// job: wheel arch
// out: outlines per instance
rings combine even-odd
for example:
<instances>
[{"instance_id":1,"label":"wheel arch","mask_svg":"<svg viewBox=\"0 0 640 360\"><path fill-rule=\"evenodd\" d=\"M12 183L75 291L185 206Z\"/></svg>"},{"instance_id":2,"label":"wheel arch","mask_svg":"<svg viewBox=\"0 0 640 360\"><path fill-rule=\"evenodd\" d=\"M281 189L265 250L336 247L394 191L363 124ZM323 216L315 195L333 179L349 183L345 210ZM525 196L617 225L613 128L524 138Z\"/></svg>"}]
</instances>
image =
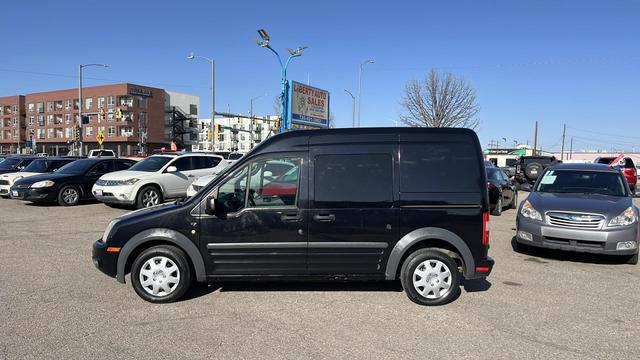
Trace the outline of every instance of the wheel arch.
<instances>
[{"instance_id":1,"label":"wheel arch","mask_svg":"<svg viewBox=\"0 0 640 360\"><path fill-rule=\"evenodd\" d=\"M143 184L138 187L135 193L136 199L137 201L138 196L142 190L143 189L150 186L153 187L157 188L160 192L163 198L167 198L167 194L163 186L161 185L157 182L153 181L149 181L149 182Z\"/></svg>"},{"instance_id":2,"label":"wheel arch","mask_svg":"<svg viewBox=\"0 0 640 360\"><path fill-rule=\"evenodd\" d=\"M202 282L206 280L206 272L203 258L200 252L194 243L184 235L171 229L161 228L155 228L143 231L133 236L122 248L118 257L116 278L118 282L125 283L125 276L130 270L131 265L133 261L141 252L150 247L163 244L175 246L184 251L191 266L197 281Z\"/></svg>"},{"instance_id":3,"label":"wheel arch","mask_svg":"<svg viewBox=\"0 0 640 360\"><path fill-rule=\"evenodd\" d=\"M404 259L417 249L422 248L435 248L446 252L457 261L461 262L461 266L463 270L463 276L474 273L475 261L469 248L465 242L457 235L449 230L433 227L427 227L414 230L402 237L396 244L390 253L385 272L385 278L388 280L396 280Z\"/></svg>"}]
</instances>

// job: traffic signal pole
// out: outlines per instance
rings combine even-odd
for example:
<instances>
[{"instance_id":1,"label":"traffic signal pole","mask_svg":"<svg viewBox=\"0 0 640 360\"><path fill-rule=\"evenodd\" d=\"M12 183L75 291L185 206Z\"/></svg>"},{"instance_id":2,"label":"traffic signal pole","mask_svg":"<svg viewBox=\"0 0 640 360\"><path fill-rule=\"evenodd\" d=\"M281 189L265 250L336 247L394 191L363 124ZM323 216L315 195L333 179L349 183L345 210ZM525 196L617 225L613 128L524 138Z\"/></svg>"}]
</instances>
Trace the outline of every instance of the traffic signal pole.
<instances>
[{"instance_id":1,"label":"traffic signal pole","mask_svg":"<svg viewBox=\"0 0 640 360\"><path fill-rule=\"evenodd\" d=\"M82 129L82 101L83 103L82 94L82 69L84 65L80 64L78 70L79 76L79 88L78 92L79 100L78 114L77 127ZM77 147L78 145L78 151L77 149L78 156L83 156L82 130L80 130L80 137L75 141Z\"/></svg>"}]
</instances>

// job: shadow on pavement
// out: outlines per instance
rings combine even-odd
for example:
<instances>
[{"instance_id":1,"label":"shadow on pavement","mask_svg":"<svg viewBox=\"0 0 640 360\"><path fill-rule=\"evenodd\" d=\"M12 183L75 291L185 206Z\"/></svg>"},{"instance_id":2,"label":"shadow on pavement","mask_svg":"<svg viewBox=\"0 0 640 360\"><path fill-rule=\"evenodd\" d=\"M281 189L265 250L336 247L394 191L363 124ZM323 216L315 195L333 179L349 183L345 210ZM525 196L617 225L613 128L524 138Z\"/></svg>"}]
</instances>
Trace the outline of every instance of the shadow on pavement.
<instances>
[{"instance_id":1,"label":"shadow on pavement","mask_svg":"<svg viewBox=\"0 0 640 360\"><path fill-rule=\"evenodd\" d=\"M535 256L530 258L525 258L525 261L535 262L545 264L549 262L537 258L541 258L562 261L568 261L586 263L612 265L622 265L626 264L628 256L622 256L598 254L584 253L542 248L525 245L516 242L516 238L514 236L511 241L512 249L516 252L524 255Z\"/></svg>"}]
</instances>

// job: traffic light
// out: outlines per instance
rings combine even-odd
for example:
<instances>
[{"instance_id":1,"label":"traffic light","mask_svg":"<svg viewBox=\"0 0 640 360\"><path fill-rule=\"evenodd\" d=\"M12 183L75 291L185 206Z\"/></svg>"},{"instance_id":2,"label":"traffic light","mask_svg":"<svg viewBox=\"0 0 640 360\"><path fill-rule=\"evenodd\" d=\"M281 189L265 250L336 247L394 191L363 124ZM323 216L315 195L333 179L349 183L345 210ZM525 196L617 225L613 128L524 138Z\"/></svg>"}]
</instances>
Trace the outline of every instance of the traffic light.
<instances>
[{"instance_id":1,"label":"traffic light","mask_svg":"<svg viewBox=\"0 0 640 360\"><path fill-rule=\"evenodd\" d=\"M76 141L80 141L81 139L81 132L82 128L80 126L76 126L75 129L74 136L74 140Z\"/></svg>"},{"instance_id":2,"label":"traffic light","mask_svg":"<svg viewBox=\"0 0 640 360\"><path fill-rule=\"evenodd\" d=\"M207 141L211 141L211 133L210 129L207 129L206 131L206 135Z\"/></svg>"},{"instance_id":3,"label":"traffic light","mask_svg":"<svg viewBox=\"0 0 640 360\"><path fill-rule=\"evenodd\" d=\"M215 124L214 137L215 140L219 139L219 136L221 128L220 124Z\"/></svg>"},{"instance_id":4,"label":"traffic light","mask_svg":"<svg viewBox=\"0 0 640 360\"><path fill-rule=\"evenodd\" d=\"M116 108L115 115L116 120L118 120L118 121L122 119L122 112L120 108Z\"/></svg>"},{"instance_id":5,"label":"traffic light","mask_svg":"<svg viewBox=\"0 0 640 360\"><path fill-rule=\"evenodd\" d=\"M106 118L106 116L104 108L101 108L99 112L99 119L100 121L104 121Z\"/></svg>"},{"instance_id":6,"label":"traffic light","mask_svg":"<svg viewBox=\"0 0 640 360\"><path fill-rule=\"evenodd\" d=\"M275 120L274 125L276 129L279 129L280 127L280 118L279 118Z\"/></svg>"}]
</instances>

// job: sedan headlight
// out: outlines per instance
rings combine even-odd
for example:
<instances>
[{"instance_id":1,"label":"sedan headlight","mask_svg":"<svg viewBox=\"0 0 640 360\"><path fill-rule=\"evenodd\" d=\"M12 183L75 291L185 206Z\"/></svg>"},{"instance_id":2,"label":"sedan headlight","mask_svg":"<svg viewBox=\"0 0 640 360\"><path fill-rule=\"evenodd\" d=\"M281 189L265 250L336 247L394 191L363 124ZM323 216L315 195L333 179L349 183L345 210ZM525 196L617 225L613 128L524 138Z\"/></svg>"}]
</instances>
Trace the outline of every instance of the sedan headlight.
<instances>
[{"instance_id":1,"label":"sedan headlight","mask_svg":"<svg viewBox=\"0 0 640 360\"><path fill-rule=\"evenodd\" d=\"M636 222L636 217L632 207L629 207L623 212L609 221L608 226L612 227L621 226L625 226L630 225Z\"/></svg>"},{"instance_id":2,"label":"sedan headlight","mask_svg":"<svg viewBox=\"0 0 640 360\"><path fill-rule=\"evenodd\" d=\"M534 208L528 200L526 200L523 205L520 212L524 217L529 218L533 220L542 221L542 217L540 213Z\"/></svg>"},{"instance_id":3,"label":"sedan headlight","mask_svg":"<svg viewBox=\"0 0 640 360\"><path fill-rule=\"evenodd\" d=\"M52 187L54 184L54 182L50 180L44 180L46 181L41 181L34 183L29 187L33 188L39 188Z\"/></svg>"}]
</instances>

